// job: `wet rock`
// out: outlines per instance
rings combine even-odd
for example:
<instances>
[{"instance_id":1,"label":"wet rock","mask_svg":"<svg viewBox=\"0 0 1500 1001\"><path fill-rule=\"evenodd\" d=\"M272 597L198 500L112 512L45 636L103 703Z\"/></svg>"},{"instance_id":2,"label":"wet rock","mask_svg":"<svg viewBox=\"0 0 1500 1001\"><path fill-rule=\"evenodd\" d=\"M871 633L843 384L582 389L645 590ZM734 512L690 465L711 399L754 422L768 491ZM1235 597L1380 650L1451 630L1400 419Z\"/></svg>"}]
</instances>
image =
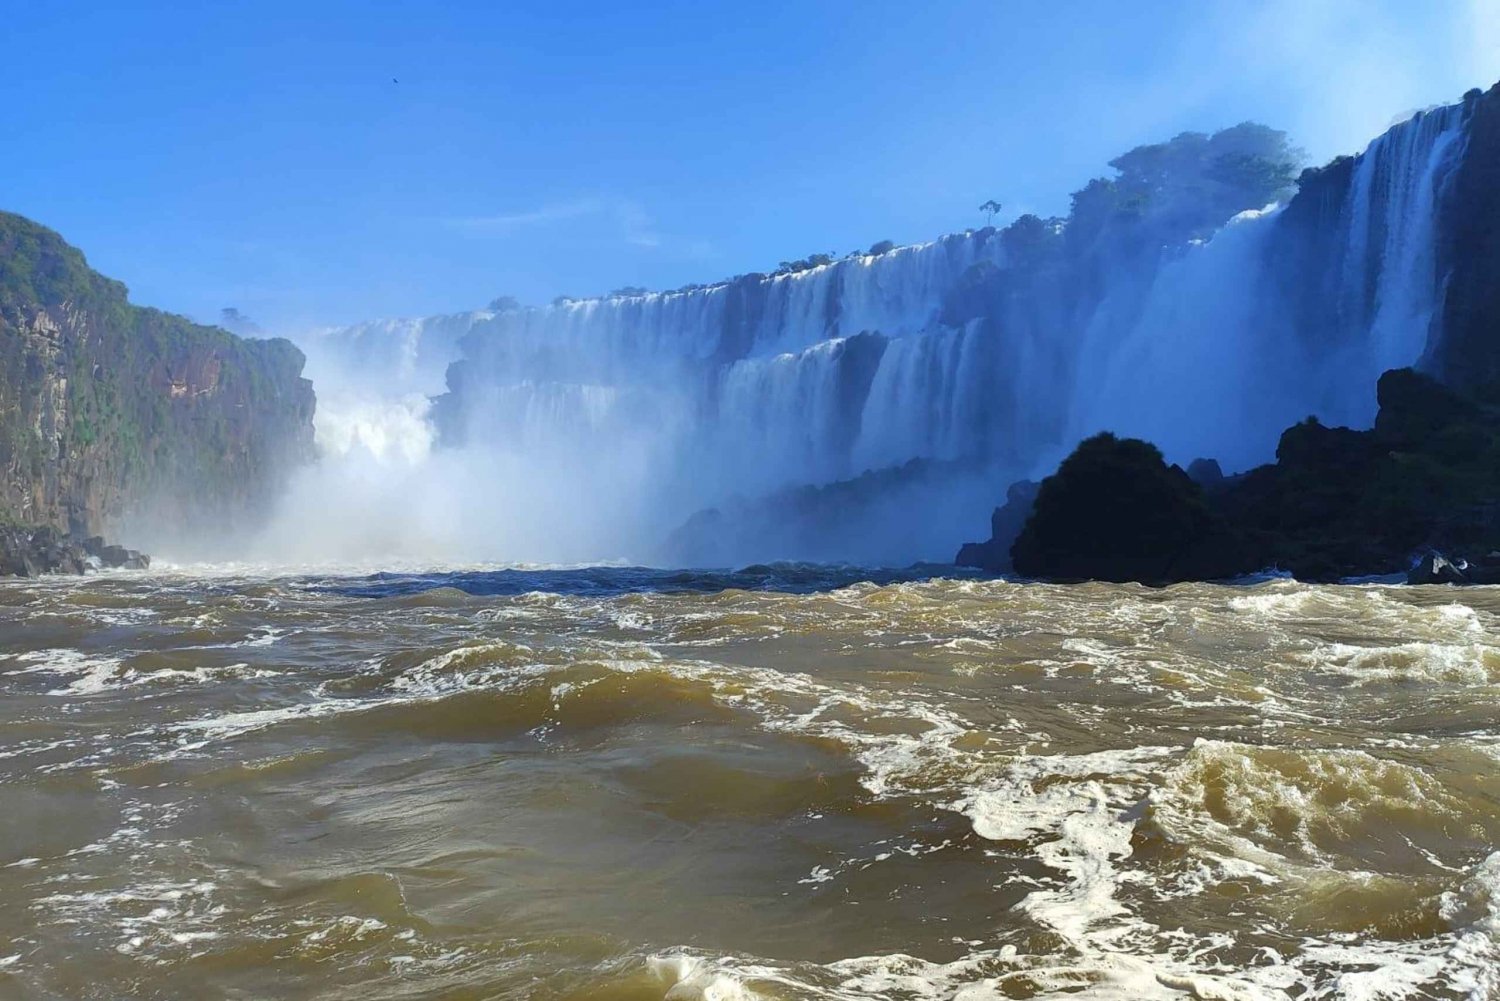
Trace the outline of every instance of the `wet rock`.
<instances>
[{"instance_id":1,"label":"wet rock","mask_svg":"<svg viewBox=\"0 0 1500 1001\"><path fill-rule=\"evenodd\" d=\"M1434 584L1465 584L1469 582L1463 570L1443 556L1431 552L1424 557L1408 572L1407 581L1411 585Z\"/></svg>"},{"instance_id":2,"label":"wet rock","mask_svg":"<svg viewBox=\"0 0 1500 1001\"><path fill-rule=\"evenodd\" d=\"M1500 553L1491 553L1479 561L1471 562L1463 558L1450 559L1438 553L1427 553L1408 571L1407 582L1413 585L1448 584L1459 585L1500 584Z\"/></svg>"},{"instance_id":3,"label":"wet rock","mask_svg":"<svg viewBox=\"0 0 1500 1001\"><path fill-rule=\"evenodd\" d=\"M135 569L145 569L149 567L150 559L145 554L117 545L108 545L100 548L97 557L104 566L112 568Z\"/></svg>"},{"instance_id":4,"label":"wet rock","mask_svg":"<svg viewBox=\"0 0 1500 1001\"><path fill-rule=\"evenodd\" d=\"M106 544L101 537L93 537L82 540L66 535L51 526L32 526L12 524L0 526L0 576L37 577L46 574L84 575L92 565L126 569L147 569L150 563L150 556L121 546Z\"/></svg>"}]
</instances>

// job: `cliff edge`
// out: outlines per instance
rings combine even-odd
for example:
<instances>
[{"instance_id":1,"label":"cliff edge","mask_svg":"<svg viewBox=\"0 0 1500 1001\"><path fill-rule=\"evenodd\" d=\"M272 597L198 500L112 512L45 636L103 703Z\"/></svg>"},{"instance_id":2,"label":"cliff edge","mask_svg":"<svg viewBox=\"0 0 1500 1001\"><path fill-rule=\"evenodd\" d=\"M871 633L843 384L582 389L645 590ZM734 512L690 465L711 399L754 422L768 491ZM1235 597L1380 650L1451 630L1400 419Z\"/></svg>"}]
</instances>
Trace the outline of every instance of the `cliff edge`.
<instances>
[{"instance_id":1,"label":"cliff edge","mask_svg":"<svg viewBox=\"0 0 1500 1001\"><path fill-rule=\"evenodd\" d=\"M225 536L254 526L295 467L313 458L314 392L302 375L303 354L287 340L248 340L176 315L129 304L125 286L90 269L82 253L52 231L19 215L0 212L0 522L53 527L75 538L104 534L148 541L182 534Z\"/></svg>"}]
</instances>

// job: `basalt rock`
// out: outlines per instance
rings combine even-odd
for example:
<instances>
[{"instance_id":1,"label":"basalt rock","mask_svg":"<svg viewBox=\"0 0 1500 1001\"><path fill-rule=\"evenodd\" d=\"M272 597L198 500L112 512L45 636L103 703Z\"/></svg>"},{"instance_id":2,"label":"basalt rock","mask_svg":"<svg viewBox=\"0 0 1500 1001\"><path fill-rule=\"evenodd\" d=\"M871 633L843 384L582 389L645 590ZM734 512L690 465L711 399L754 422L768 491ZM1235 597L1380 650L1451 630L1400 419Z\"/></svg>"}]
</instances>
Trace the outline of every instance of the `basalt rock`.
<instances>
[{"instance_id":1,"label":"basalt rock","mask_svg":"<svg viewBox=\"0 0 1500 1001\"><path fill-rule=\"evenodd\" d=\"M150 558L144 554L118 545L109 545L101 548L98 558L104 566L112 568L135 569L145 569L149 567Z\"/></svg>"},{"instance_id":2,"label":"basalt rock","mask_svg":"<svg viewBox=\"0 0 1500 1001\"><path fill-rule=\"evenodd\" d=\"M1438 553L1427 553L1408 571L1407 582L1414 585L1437 584L1471 585L1478 584L1500 584L1500 552L1491 552L1480 561L1472 562L1464 558L1450 559Z\"/></svg>"}]
</instances>

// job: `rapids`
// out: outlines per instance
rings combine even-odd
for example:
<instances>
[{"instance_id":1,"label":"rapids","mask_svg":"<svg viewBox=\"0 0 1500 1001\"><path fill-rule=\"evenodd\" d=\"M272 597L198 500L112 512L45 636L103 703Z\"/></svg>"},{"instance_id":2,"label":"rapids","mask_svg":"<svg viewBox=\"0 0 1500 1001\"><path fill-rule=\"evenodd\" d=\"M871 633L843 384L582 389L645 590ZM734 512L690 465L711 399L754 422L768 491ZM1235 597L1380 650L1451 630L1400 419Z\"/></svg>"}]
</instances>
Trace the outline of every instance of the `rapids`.
<instances>
[{"instance_id":1,"label":"rapids","mask_svg":"<svg viewBox=\"0 0 1500 1001\"><path fill-rule=\"evenodd\" d=\"M1500 998L1500 590L1304 585L1282 580L1235 587L1055 586L776 564L730 573L477 567L360 575L202 567L0 584L0 997L24 999L194 998L912 999L947 998Z\"/></svg>"}]
</instances>

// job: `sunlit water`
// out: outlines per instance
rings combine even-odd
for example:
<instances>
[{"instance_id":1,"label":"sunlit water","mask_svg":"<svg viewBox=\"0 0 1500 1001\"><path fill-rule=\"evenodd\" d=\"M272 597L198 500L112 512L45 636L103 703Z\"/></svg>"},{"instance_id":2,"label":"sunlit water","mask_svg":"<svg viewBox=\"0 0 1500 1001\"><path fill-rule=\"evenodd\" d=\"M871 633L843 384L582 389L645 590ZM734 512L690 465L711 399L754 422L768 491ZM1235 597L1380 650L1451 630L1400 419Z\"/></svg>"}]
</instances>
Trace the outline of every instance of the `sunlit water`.
<instances>
[{"instance_id":1,"label":"sunlit water","mask_svg":"<svg viewBox=\"0 0 1500 1001\"><path fill-rule=\"evenodd\" d=\"M613 569L350 576L180 571L0 585L0 998L592 998L1500 998L1500 589L1313 587L1282 581L1242 587L1051 586L834 570L772 566L729 576Z\"/></svg>"}]
</instances>

